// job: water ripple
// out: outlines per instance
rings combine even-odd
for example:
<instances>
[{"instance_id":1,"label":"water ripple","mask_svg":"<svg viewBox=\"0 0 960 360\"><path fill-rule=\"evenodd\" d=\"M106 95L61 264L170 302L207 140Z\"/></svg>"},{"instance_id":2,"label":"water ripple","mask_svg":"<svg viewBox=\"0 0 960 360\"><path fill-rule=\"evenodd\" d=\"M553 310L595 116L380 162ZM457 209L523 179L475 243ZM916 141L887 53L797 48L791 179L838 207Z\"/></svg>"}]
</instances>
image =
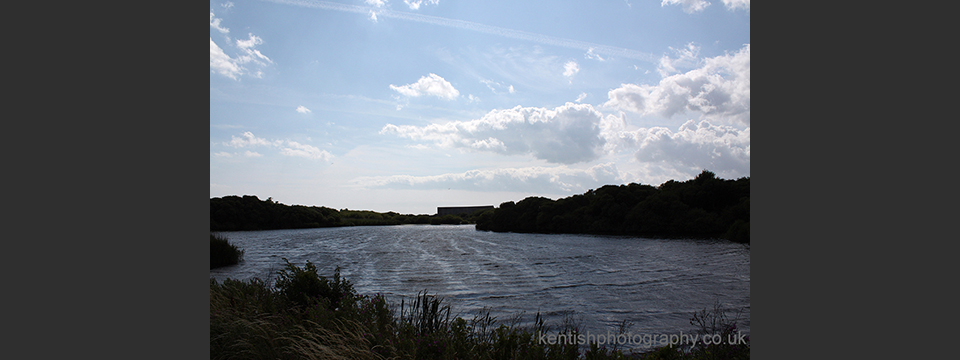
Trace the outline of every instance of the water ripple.
<instances>
[{"instance_id":1,"label":"water ripple","mask_svg":"<svg viewBox=\"0 0 960 360\"><path fill-rule=\"evenodd\" d=\"M633 323L632 331L665 334L692 330L688 320L694 311L712 307L717 300L728 308L743 309L741 327L749 333L750 289L750 247L721 241L667 240L621 237L497 233L476 231L472 226L407 226L392 226L234 232L221 233L245 250L245 261L237 265L210 270L211 279L274 279L283 266L282 257L300 266L308 260L316 264L322 275L331 276L336 266L361 294L380 293L399 303L401 298L409 298L424 290L445 297L459 315L468 318L485 308L500 319L509 319L518 314L525 314L521 325L530 325L534 314L540 312L548 323L556 326L574 316L584 329L597 333L613 331L623 319Z\"/></svg>"}]
</instances>

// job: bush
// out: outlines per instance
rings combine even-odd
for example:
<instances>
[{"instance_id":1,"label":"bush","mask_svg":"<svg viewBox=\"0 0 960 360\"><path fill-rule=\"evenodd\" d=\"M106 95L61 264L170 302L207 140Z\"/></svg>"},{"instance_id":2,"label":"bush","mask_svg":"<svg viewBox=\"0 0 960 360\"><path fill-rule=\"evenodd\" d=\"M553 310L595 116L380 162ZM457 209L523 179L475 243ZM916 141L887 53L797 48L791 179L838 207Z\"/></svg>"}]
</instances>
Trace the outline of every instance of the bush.
<instances>
[{"instance_id":1,"label":"bush","mask_svg":"<svg viewBox=\"0 0 960 360\"><path fill-rule=\"evenodd\" d=\"M291 263L283 257L286 269L278 272L278 277L275 286L286 299L296 305L307 307L320 302L326 303L330 309L335 309L346 303L352 303L358 296L350 282L340 277L340 267L336 268L332 281L318 274L316 266L309 261L301 268Z\"/></svg>"},{"instance_id":2,"label":"bush","mask_svg":"<svg viewBox=\"0 0 960 360\"><path fill-rule=\"evenodd\" d=\"M244 250L239 249L236 245L230 244L226 237L218 234L210 234L210 267L211 269L219 267L238 264L243 259Z\"/></svg>"}]
</instances>

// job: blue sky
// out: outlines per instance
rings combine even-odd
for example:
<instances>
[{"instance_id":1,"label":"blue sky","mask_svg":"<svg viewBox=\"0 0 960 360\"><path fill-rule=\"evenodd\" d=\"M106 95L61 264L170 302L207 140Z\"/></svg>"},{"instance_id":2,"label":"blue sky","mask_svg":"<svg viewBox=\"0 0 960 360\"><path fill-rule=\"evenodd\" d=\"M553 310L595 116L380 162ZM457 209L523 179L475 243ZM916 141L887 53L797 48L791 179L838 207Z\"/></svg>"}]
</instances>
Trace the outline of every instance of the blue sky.
<instances>
[{"instance_id":1,"label":"blue sky","mask_svg":"<svg viewBox=\"0 0 960 360\"><path fill-rule=\"evenodd\" d=\"M716 1L691 0L497 1L421 0L233 0L210 2L210 196L255 195L284 203L432 215L438 206L495 205L532 196L565 197L608 184L638 183L657 185L669 179L686 180L707 169L726 179L750 176L750 0Z\"/></svg>"}]
</instances>

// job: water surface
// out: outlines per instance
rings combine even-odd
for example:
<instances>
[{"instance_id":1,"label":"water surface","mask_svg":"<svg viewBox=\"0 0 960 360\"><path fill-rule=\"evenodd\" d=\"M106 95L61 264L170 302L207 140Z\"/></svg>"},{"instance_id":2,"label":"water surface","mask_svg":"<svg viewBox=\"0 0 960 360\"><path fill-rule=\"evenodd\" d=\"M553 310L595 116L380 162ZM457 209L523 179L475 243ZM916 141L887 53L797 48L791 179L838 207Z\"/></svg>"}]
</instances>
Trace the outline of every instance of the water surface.
<instances>
[{"instance_id":1,"label":"water surface","mask_svg":"<svg viewBox=\"0 0 960 360\"><path fill-rule=\"evenodd\" d=\"M384 294L391 303L411 298L424 289L444 297L455 313L469 320L484 307L503 321L522 313L522 325L529 325L538 311L544 316L547 324L557 326L566 318L580 323L583 330L597 334L616 333L618 324L625 319L633 324L628 330L635 334L673 334L695 330L688 322L692 314L719 302L725 307L743 310L739 327L749 334L750 298L750 246L725 241L658 239L604 236L500 233L476 231L473 225L401 225L265 231L222 232L230 241L245 250L244 261L237 265L210 270L211 278L247 279L257 277L271 282L283 267L283 257L300 266L308 260L317 265L322 275L330 277L338 264L342 275L363 295Z\"/></svg>"}]
</instances>

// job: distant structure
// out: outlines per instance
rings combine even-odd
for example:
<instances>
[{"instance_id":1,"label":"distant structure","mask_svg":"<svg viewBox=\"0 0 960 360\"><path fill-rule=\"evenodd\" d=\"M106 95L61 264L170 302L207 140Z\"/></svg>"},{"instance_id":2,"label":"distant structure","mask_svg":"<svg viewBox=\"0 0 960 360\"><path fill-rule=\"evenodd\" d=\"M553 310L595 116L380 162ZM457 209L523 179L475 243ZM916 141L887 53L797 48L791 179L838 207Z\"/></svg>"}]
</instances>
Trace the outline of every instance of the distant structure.
<instances>
[{"instance_id":1,"label":"distant structure","mask_svg":"<svg viewBox=\"0 0 960 360\"><path fill-rule=\"evenodd\" d=\"M495 206L489 205L487 206L473 206L451 207L438 207L438 212L436 213L440 216L446 215L465 214L470 214L476 211L481 210L490 209L494 209Z\"/></svg>"}]
</instances>

